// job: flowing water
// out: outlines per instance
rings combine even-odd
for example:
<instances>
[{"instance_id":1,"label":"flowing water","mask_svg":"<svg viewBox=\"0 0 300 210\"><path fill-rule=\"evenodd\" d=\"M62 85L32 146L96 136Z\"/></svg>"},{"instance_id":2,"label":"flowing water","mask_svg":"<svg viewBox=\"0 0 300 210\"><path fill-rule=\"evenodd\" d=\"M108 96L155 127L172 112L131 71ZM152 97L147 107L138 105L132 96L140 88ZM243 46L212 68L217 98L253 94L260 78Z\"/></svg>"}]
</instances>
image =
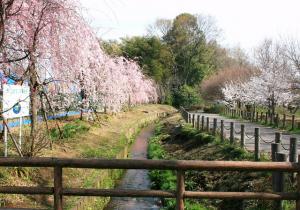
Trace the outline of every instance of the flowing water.
<instances>
[{"instance_id":1,"label":"flowing water","mask_svg":"<svg viewBox=\"0 0 300 210\"><path fill-rule=\"evenodd\" d=\"M159 205L160 199L156 198L121 198L115 197L117 198L112 198L110 202L104 210L156 210L160 209ZM124 176L117 187L117 189L150 189L150 181L148 175L148 170L127 170ZM147 159L147 152L148 142L149 138L153 135L154 131L153 125L143 129L136 139L136 141L132 147L130 153L130 159Z\"/></svg>"}]
</instances>

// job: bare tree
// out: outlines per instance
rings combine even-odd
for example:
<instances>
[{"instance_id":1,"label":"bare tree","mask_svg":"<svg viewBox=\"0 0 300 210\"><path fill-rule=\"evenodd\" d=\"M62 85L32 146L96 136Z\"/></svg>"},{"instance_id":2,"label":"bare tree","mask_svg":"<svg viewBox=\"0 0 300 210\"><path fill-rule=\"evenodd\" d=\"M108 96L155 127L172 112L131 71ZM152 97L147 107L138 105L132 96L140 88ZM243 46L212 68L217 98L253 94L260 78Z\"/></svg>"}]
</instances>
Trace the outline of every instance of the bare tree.
<instances>
[{"instance_id":1,"label":"bare tree","mask_svg":"<svg viewBox=\"0 0 300 210\"><path fill-rule=\"evenodd\" d=\"M154 24L148 26L147 29L147 34L151 36L157 36L162 38L162 37L166 36L169 30L171 29L172 25L172 20L168 19L164 19L160 18L155 21Z\"/></svg>"},{"instance_id":2,"label":"bare tree","mask_svg":"<svg viewBox=\"0 0 300 210\"><path fill-rule=\"evenodd\" d=\"M198 25L200 29L204 34L208 42L215 40L221 35L221 30L222 29L218 28L216 19L212 16L208 15L197 14L199 15L196 15L198 23Z\"/></svg>"}]
</instances>

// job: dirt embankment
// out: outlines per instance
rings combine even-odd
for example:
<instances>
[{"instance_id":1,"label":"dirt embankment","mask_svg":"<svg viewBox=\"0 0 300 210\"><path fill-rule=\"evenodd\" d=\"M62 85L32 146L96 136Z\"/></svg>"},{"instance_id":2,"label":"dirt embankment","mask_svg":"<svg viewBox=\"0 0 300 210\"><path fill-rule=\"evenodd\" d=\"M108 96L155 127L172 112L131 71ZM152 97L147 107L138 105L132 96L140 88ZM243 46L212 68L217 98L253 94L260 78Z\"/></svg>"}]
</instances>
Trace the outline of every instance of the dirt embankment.
<instances>
[{"instance_id":1,"label":"dirt embankment","mask_svg":"<svg viewBox=\"0 0 300 210\"><path fill-rule=\"evenodd\" d=\"M70 124L67 131L72 131L74 126L84 125L89 128L86 131L75 135L70 138L66 138L54 141L53 150L44 149L41 156L47 157L82 158L122 158L127 157L127 149L134 139L135 135L140 131L140 128L157 119L157 114L165 112L173 112L177 110L169 106L161 105L146 105L144 106L136 107L131 110L113 115L102 115L100 123L95 123L81 122L77 125L69 121L59 123L62 125ZM122 172L117 170L90 170L64 169L63 172L64 187L109 188L114 187L114 181L121 176ZM0 168L0 184L3 186L15 185L13 186L53 186L53 169L31 169L27 168L23 169L17 168ZM0 207L44 208L48 209L52 209L53 200L53 196L31 196L9 195L0 195ZM78 209L101 209L107 203L107 199L99 198L92 198L64 197L66 209L71 209L79 203L84 203Z\"/></svg>"},{"instance_id":2,"label":"dirt embankment","mask_svg":"<svg viewBox=\"0 0 300 210\"><path fill-rule=\"evenodd\" d=\"M156 148L151 152L165 159L198 160L253 160L253 154L245 151L233 145L221 143L220 141L212 136L200 132L192 128L188 125L184 123L178 114L164 121L159 129L158 135L160 148L159 150L157 145L152 145L152 148ZM254 192L271 192L271 173L261 172L217 172L195 171L190 171L186 173L186 190L197 191ZM222 200L192 200L192 209L204 209L233 210L272 210L272 201ZM155 179L163 174L157 175L154 173L154 188L164 188L167 186L162 183L155 183ZM284 202L285 209L294 209L294 204L291 202ZM294 186L288 186L287 192ZM157 139L151 143L157 144ZM168 205L169 202L164 203ZM198 205L193 203L198 203ZM167 208L171 209L172 207Z\"/></svg>"}]
</instances>

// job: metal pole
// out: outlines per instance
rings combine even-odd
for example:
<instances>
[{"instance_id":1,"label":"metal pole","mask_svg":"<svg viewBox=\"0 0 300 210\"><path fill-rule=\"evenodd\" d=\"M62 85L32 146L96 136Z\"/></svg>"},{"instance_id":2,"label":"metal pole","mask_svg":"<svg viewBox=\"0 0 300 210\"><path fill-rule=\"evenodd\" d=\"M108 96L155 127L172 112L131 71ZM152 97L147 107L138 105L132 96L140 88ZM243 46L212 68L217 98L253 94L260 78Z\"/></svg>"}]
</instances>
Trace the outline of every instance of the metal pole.
<instances>
[{"instance_id":1,"label":"metal pole","mask_svg":"<svg viewBox=\"0 0 300 210\"><path fill-rule=\"evenodd\" d=\"M19 130L19 147L21 150L22 146L22 125L23 121L22 117L20 117L19 122L20 129Z\"/></svg>"},{"instance_id":2,"label":"metal pole","mask_svg":"<svg viewBox=\"0 0 300 210\"><path fill-rule=\"evenodd\" d=\"M7 133L7 128L3 123L4 128L3 126L4 132L4 157L7 157L8 155L8 148Z\"/></svg>"}]
</instances>

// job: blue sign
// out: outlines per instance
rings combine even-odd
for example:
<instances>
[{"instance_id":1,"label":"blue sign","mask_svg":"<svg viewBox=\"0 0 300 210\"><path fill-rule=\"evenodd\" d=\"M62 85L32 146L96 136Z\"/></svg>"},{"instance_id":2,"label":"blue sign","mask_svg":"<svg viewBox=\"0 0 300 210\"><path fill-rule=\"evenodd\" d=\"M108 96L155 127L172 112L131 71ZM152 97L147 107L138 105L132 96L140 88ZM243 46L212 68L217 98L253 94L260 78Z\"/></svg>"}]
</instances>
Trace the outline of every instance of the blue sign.
<instances>
[{"instance_id":1,"label":"blue sign","mask_svg":"<svg viewBox=\"0 0 300 210\"><path fill-rule=\"evenodd\" d=\"M18 103L13 107L13 111L15 114L19 114L21 110L21 106L20 103Z\"/></svg>"}]
</instances>

